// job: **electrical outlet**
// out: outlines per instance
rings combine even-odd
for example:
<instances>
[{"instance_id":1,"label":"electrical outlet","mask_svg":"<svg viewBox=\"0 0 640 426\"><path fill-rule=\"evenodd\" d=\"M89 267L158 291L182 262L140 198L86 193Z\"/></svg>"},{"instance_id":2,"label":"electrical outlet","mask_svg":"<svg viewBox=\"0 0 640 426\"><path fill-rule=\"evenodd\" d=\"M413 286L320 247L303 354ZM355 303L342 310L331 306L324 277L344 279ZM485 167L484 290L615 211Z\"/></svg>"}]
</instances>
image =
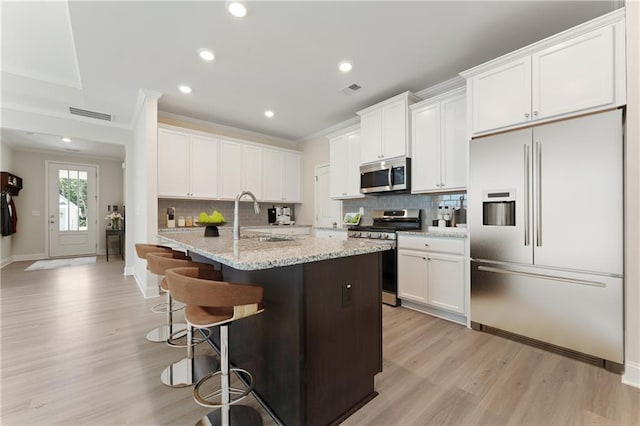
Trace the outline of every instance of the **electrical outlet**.
<instances>
[{"instance_id":1,"label":"electrical outlet","mask_svg":"<svg viewBox=\"0 0 640 426\"><path fill-rule=\"evenodd\" d=\"M353 299L353 285L350 283L345 283L342 287L342 307L345 308L351 305L352 305Z\"/></svg>"}]
</instances>

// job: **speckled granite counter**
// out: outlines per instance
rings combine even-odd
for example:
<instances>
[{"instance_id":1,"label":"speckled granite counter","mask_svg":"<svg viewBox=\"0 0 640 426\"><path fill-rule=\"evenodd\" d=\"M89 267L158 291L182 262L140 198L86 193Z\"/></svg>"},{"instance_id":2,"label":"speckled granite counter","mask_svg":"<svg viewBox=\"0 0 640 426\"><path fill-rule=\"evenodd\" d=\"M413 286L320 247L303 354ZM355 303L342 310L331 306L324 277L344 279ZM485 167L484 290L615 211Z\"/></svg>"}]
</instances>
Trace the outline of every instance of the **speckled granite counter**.
<instances>
[{"instance_id":1,"label":"speckled granite counter","mask_svg":"<svg viewBox=\"0 0 640 426\"><path fill-rule=\"evenodd\" d=\"M349 239L345 241L338 241L330 239L316 238L312 236L283 237L283 241L261 241L258 236L250 235L243 235L240 240L234 241L232 237L232 233L221 227L219 237L204 237L202 228L199 232L186 232L178 231L160 232L158 236L161 242L166 242L239 270L259 270L325 260L359 255L389 250L393 248L393 242Z\"/></svg>"}]
</instances>

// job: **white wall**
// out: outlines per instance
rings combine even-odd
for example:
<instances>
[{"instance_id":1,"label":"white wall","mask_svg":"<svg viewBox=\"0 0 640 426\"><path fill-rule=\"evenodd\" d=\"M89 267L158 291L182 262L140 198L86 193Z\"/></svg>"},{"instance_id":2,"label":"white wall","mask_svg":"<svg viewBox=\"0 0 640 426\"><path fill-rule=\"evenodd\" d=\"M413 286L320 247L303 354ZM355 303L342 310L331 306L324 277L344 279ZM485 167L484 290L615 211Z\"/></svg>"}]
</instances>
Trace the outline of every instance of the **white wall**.
<instances>
[{"instance_id":1,"label":"white wall","mask_svg":"<svg viewBox=\"0 0 640 426\"><path fill-rule=\"evenodd\" d=\"M303 192L303 203L296 207L296 223L314 225L315 205L315 199L314 195L315 185L315 167L316 165L329 163L329 140L324 137L318 137L301 143L301 147L303 152L303 180L302 184Z\"/></svg>"},{"instance_id":2,"label":"white wall","mask_svg":"<svg viewBox=\"0 0 640 426\"><path fill-rule=\"evenodd\" d=\"M30 260L46 258L49 254L46 245L48 228L46 218L47 210L46 189L46 160L54 161L95 165L99 168L98 195L98 249L99 253L103 252L105 247L105 234L106 222L104 218L107 212L107 204L123 204L123 180L120 160L114 160L73 155L13 150L13 173L23 178L23 189L18 197L14 197L18 214L18 232L12 236L13 241L12 246L14 260ZM40 212L34 216L33 212Z\"/></svg>"},{"instance_id":3,"label":"white wall","mask_svg":"<svg viewBox=\"0 0 640 426\"><path fill-rule=\"evenodd\" d=\"M125 274L133 274L142 293L145 298L158 296L158 289L154 278L146 269L146 261L137 258L135 251L135 243L155 243L157 232L157 102L158 96L141 94L140 108L135 119L132 142L126 145L126 176L128 187L126 203L127 209L127 230Z\"/></svg>"},{"instance_id":4,"label":"white wall","mask_svg":"<svg viewBox=\"0 0 640 426\"><path fill-rule=\"evenodd\" d=\"M12 262L13 258L13 252L12 247L13 235L1 237L0 254L0 267ZM1 143L0 160L0 165L1 171L9 172L18 175L13 170L13 149L3 142Z\"/></svg>"},{"instance_id":5,"label":"white wall","mask_svg":"<svg viewBox=\"0 0 640 426\"><path fill-rule=\"evenodd\" d=\"M625 181L625 359L625 372L623 376L623 382L640 388L640 225L637 220L640 216L640 82L640 1L626 1L627 23L627 127L625 160L626 158Z\"/></svg>"}]
</instances>

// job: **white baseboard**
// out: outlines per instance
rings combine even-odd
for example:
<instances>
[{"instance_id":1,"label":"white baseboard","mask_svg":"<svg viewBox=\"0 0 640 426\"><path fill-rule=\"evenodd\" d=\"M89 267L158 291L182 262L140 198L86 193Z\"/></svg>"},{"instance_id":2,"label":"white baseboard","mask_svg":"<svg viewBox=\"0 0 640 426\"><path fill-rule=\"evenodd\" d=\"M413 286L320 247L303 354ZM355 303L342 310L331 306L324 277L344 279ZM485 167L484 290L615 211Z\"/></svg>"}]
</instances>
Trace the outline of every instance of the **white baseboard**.
<instances>
[{"instance_id":1,"label":"white baseboard","mask_svg":"<svg viewBox=\"0 0 640 426\"><path fill-rule=\"evenodd\" d=\"M14 257L12 256L9 257L1 260L0 265L0 269L14 262Z\"/></svg>"},{"instance_id":2,"label":"white baseboard","mask_svg":"<svg viewBox=\"0 0 640 426\"><path fill-rule=\"evenodd\" d=\"M133 271L133 276L140 291L143 296L143 298L147 299L157 297L159 296L158 287L154 284L152 288L150 288L147 286L143 285L137 274Z\"/></svg>"},{"instance_id":3,"label":"white baseboard","mask_svg":"<svg viewBox=\"0 0 640 426\"><path fill-rule=\"evenodd\" d=\"M624 373L622 377L622 383L633 387L640 388L640 363L628 361L625 364L625 369Z\"/></svg>"},{"instance_id":4,"label":"white baseboard","mask_svg":"<svg viewBox=\"0 0 640 426\"><path fill-rule=\"evenodd\" d=\"M124 275L127 276L135 275L135 268L131 266L125 266L124 271ZM136 280L137 282L137 279Z\"/></svg>"},{"instance_id":5,"label":"white baseboard","mask_svg":"<svg viewBox=\"0 0 640 426\"><path fill-rule=\"evenodd\" d=\"M39 254L34 254L18 255L14 255L13 258L14 261L24 261L39 260L48 259L48 255L45 253L41 253Z\"/></svg>"},{"instance_id":6,"label":"white baseboard","mask_svg":"<svg viewBox=\"0 0 640 426\"><path fill-rule=\"evenodd\" d=\"M460 324L467 327L467 319L465 316L454 313L449 312L433 307L422 305L422 304L402 299L401 303L402 307L410 309L426 314L447 320Z\"/></svg>"}]
</instances>

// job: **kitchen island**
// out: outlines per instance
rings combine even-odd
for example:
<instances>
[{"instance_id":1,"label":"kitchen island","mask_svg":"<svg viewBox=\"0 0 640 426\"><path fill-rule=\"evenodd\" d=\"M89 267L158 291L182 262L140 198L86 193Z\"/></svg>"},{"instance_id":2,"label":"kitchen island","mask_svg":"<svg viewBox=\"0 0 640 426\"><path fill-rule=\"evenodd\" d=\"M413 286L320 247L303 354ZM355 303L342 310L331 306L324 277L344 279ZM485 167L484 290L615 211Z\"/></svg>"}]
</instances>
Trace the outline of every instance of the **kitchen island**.
<instances>
[{"instance_id":1,"label":"kitchen island","mask_svg":"<svg viewBox=\"0 0 640 426\"><path fill-rule=\"evenodd\" d=\"M339 423L375 396L374 376L382 370L381 272L380 253L393 248L393 242L352 240L338 241L307 236L287 238L255 234L234 241L230 232L221 227L220 237L204 237L202 232L163 232L158 235L160 241L187 250L194 259L213 263L221 268L225 281L261 285L264 289L265 313L231 324L229 334L231 364L253 372L256 382L254 391L282 423L289 425L322 425ZM214 330L214 342L218 343L218 332Z\"/></svg>"}]
</instances>

